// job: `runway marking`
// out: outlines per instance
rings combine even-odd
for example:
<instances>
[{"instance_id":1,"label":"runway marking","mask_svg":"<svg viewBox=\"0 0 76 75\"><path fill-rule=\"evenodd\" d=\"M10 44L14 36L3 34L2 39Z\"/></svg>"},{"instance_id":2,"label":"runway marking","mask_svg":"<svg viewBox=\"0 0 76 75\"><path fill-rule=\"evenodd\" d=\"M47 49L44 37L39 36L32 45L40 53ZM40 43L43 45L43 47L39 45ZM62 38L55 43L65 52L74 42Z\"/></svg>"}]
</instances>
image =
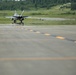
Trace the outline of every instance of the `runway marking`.
<instances>
[{"instance_id":1,"label":"runway marking","mask_svg":"<svg viewBox=\"0 0 76 75\"><path fill-rule=\"evenodd\" d=\"M43 61L50 60L76 60L76 57L34 57L30 58L0 58L0 61L28 61L31 60L29 61L36 60L45 60Z\"/></svg>"},{"instance_id":2,"label":"runway marking","mask_svg":"<svg viewBox=\"0 0 76 75\"><path fill-rule=\"evenodd\" d=\"M44 33L34 30L32 31L34 32L43 34L47 36L51 36L57 38L57 39L66 40L76 43L76 41L74 40L68 39L64 37L60 36L52 35L48 33ZM28 28L28 30L29 30L29 29Z\"/></svg>"},{"instance_id":3,"label":"runway marking","mask_svg":"<svg viewBox=\"0 0 76 75\"><path fill-rule=\"evenodd\" d=\"M24 29L27 30L29 29Z\"/></svg>"},{"instance_id":4,"label":"runway marking","mask_svg":"<svg viewBox=\"0 0 76 75\"><path fill-rule=\"evenodd\" d=\"M31 30L29 31L33 32L33 30Z\"/></svg>"},{"instance_id":5,"label":"runway marking","mask_svg":"<svg viewBox=\"0 0 76 75\"><path fill-rule=\"evenodd\" d=\"M20 28L23 29L25 28Z\"/></svg>"},{"instance_id":6,"label":"runway marking","mask_svg":"<svg viewBox=\"0 0 76 75\"><path fill-rule=\"evenodd\" d=\"M50 36L52 34L46 33L43 35Z\"/></svg>"},{"instance_id":7,"label":"runway marking","mask_svg":"<svg viewBox=\"0 0 76 75\"><path fill-rule=\"evenodd\" d=\"M53 35L48 33L43 33L39 31L30 29L28 28L26 28L22 26L17 26L15 27L20 29L24 30L22 29L29 31L42 34L44 35L53 37L58 39L65 40L75 43L76 43L76 40L71 39L57 35ZM6 34L6 33L0 33L1 34ZM0 40L0 41L4 41L2 40ZM10 33L7 33L7 35L8 34ZM22 39L22 41L23 41L23 40Z\"/></svg>"},{"instance_id":8,"label":"runway marking","mask_svg":"<svg viewBox=\"0 0 76 75\"><path fill-rule=\"evenodd\" d=\"M58 35L58 36L47 33L43 33L36 30L29 29L25 29L32 32L39 33L43 34L47 36L51 36L57 38L58 39L70 41L76 43L76 40L69 39ZM22 27L21 29L23 29Z\"/></svg>"},{"instance_id":9,"label":"runway marking","mask_svg":"<svg viewBox=\"0 0 76 75\"><path fill-rule=\"evenodd\" d=\"M61 36L56 36L56 38L64 40L65 38Z\"/></svg>"},{"instance_id":10,"label":"runway marking","mask_svg":"<svg viewBox=\"0 0 76 75\"><path fill-rule=\"evenodd\" d=\"M76 41L73 42L76 43Z\"/></svg>"},{"instance_id":11,"label":"runway marking","mask_svg":"<svg viewBox=\"0 0 76 75\"><path fill-rule=\"evenodd\" d=\"M38 30L36 33L40 33Z\"/></svg>"}]
</instances>

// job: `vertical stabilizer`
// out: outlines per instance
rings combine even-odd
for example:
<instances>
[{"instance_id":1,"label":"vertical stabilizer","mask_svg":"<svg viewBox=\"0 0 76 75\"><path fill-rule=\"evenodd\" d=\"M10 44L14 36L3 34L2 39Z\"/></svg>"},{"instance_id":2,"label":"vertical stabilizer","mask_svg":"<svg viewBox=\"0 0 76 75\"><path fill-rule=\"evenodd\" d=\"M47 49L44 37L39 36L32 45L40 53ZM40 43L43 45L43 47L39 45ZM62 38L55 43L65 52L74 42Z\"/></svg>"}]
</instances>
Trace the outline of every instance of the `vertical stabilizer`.
<instances>
[{"instance_id":1,"label":"vertical stabilizer","mask_svg":"<svg viewBox=\"0 0 76 75\"><path fill-rule=\"evenodd\" d=\"M21 17L24 12L24 9L21 14Z\"/></svg>"},{"instance_id":2,"label":"vertical stabilizer","mask_svg":"<svg viewBox=\"0 0 76 75\"><path fill-rule=\"evenodd\" d=\"M18 16L17 12L15 10L14 16Z\"/></svg>"}]
</instances>

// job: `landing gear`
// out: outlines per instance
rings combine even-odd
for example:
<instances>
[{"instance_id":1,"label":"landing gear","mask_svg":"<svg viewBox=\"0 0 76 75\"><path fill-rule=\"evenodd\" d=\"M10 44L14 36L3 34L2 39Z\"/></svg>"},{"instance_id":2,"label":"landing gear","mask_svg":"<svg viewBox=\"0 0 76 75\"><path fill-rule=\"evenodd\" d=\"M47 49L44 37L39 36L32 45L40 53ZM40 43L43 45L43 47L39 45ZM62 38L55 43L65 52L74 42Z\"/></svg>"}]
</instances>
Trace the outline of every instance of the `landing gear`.
<instances>
[{"instance_id":1,"label":"landing gear","mask_svg":"<svg viewBox=\"0 0 76 75\"><path fill-rule=\"evenodd\" d=\"M12 24L18 24L23 25L25 24L21 21L23 20L18 20L21 22L17 23L16 20L14 20Z\"/></svg>"},{"instance_id":2,"label":"landing gear","mask_svg":"<svg viewBox=\"0 0 76 75\"><path fill-rule=\"evenodd\" d=\"M20 24L24 25L24 23L22 21L21 19Z\"/></svg>"},{"instance_id":3,"label":"landing gear","mask_svg":"<svg viewBox=\"0 0 76 75\"><path fill-rule=\"evenodd\" d=\"M14 20L12 24L16 24L16 20Z\"/></svg>"}]
</instances>

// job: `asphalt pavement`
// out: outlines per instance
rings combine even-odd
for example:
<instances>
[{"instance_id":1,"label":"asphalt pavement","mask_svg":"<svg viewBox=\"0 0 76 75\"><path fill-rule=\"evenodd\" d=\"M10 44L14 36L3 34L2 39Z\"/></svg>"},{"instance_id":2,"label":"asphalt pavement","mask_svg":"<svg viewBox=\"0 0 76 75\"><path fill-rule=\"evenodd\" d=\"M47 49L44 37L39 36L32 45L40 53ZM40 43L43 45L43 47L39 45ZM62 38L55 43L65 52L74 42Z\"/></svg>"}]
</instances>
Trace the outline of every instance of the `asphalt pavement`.
<instances>
[{"instance_id":1,"label":"asphalt pavement","mask_svg":"<svg viewBox=\"0 0 76 75\"><path fill-rule=\"evenodd\" d=\"M28 26L14 25L10 24L12 25L0 25L0 75L76 75L76 26L74 25L65 25L57 26L59 25L49 26Z\"/></svg>"}]
</instances>

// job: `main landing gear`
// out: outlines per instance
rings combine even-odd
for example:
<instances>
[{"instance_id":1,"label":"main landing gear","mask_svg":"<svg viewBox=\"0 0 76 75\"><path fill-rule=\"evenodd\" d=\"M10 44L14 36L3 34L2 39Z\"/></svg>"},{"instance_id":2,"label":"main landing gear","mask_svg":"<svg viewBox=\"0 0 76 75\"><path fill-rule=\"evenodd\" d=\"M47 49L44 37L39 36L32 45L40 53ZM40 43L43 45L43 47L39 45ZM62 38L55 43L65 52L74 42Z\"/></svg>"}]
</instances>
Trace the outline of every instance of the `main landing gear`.
<instances>
[{"instance_id":1,"label":"main landing gear","mask_svg":"<svg viewBox=\"0 0 76 75\"><path fill-rule=\"evenodd\" d=\"M23 23L21 19L19 23L15 22L17 21L15 19L12 24L17 24L24 25L24 23Z\"/></svg>"}]
</instances>

